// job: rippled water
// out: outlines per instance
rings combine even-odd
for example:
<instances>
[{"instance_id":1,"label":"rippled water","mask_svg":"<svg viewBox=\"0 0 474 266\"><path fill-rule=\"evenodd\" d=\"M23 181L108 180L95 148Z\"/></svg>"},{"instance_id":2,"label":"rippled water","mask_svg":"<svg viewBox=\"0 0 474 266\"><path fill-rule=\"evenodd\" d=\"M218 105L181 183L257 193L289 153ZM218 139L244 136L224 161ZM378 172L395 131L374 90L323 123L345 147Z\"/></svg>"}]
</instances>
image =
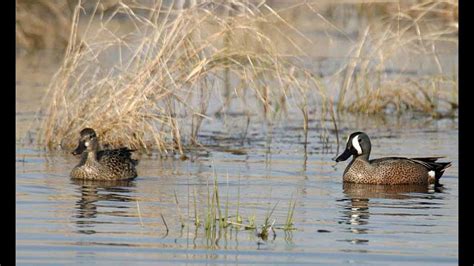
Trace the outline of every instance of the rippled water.
<instances>
[{"instance_id":1,"label":"rippled water","mask_svg":"<svg viewBox=\"0 0 474 266\"><path fill-rule=\"evenodd\" d=\"M301 130L296 127L280 126L274 131L271 143L266 136L249 132L250 140L240 144L236 139L213 133L211 126L201 134L201 139L209 144L219 141L222 145L241 151L237 153L221 151L197 152L187 160L143 156L138 167L139 176L135 181L118 183L77 182L69 179L69 171L79 160L66 152L49 153L30 147L18 147L16 158L16 255L18 264L60 263L109 263L114 265L167 264L296 264L400 264L458 264L458 179L457 122L449 120L404 120L379 127L374 123L350 118L340 133L342 142L351 131L363 129L373 138L372 158L394 155L417 156L446 156L453 164L442 177L443 191L434 191L433 187L353 185L342 184L342 174L347 162L335 164L332 160L337 151L333 141L324 148L314 124L309 136L308 153L304 153ZM277 227L284 224L291 198L296 199L294 222L296 230L288 232L278 229L265 240L257 236L255 231L234 228L220 231L215 238L206 237L202 224L198 229L193 223L195 193L198 212L202 221L207 207L208 184L212 184L215 170L217 178L222 208L228 203L228 215L234 220L238 207L244 223L253 216L257 225L262 225L266 214L277 204L271 217ZM163 218L168 226L168 233Z\"/></svg>"},{"instance_id":2,"label":"rippled water","mask_svg":"<svg viewBox=\"0 0 474 266\"><path fill-rule=\"evenodd\" d=\"M238 114L227 114L225 121L209 112L213 119L204 121L198 140L210 149L191 152L189 160L143 155L138 166L138 178L129 182L80 182L69 179L69 172L79 161L67 151L47 152L32 145L20 145L18 140L31 124L47 85L59 63L44 62L52 56L47 55L35 60L17 55L16 112L17 143L16 158L16 260L19 265L64 264L156 265L161 264L295 264L414 265L456 265L458 261L458 130L456 119L433 120L416 116L384 117L345 116L338 119L339 141L343 142L351 132L364 130L372 138L372 158L387 156L404 156L413 157L444 156L453 163L441 179L444 188L436 192L432 186L385 186L342 184L342 174L349 161L336 164L332 159L341 152L343 143L337 144L335 131L323 131L320 121L310 120L308 147L304 149L303 122L285 118L270 128L253 120L245 133L246 119ZM306 63L320 76L332 75L350 55L349 51L356 43L348 43L344 36L316 18L315 12L291 11L296 27L314 41L300 44L310 59ZM253 230L231 227L218 231L216 236L208 236L202 225L194 226L195 209L202 223L206 216L208 196L216 176L221 205L232 221L236 220L237 209L245 224L254 219L258 226L262 225L267 214L275 207L270 219L277 229L265 241ZM436 64L431 53L399 55L400 66L394 65L390 71L410 76L439 74L438 63L447 71L457 72L457 44L441 43L436 49ZM364 28L350 14L357 14L355 8L349 15L341 12L346 32L355 34ZM285 223L291 199L296 199L293 231L285 231L279 228ZM336 11L345 11L348 5L339 2Z\"/></svg>"}]
</instances>

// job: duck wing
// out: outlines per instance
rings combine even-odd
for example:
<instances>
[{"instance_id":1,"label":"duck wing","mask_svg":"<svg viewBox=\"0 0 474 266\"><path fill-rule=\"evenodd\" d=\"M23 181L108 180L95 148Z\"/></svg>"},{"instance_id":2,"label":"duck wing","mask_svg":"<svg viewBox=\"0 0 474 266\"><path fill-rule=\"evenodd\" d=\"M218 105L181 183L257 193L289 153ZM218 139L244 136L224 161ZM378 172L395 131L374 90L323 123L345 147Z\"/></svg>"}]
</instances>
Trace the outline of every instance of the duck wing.
<instances>
[{"instance_id":1,"label":"duck wing","mask_svg":"<svg viewBox=\"0 0 474 266\"><path fill-rule=\"evenodd\" d=\"M436 162L436 160L444 157L428 157L424 158L409 158L409 160L421 164L426 167L429 171L435 171L435 175L436 179L439 179L442 175L443 174L445 169L451 166L451 162Z\"/></svg>"},{"instance_id":2,"label":"duck wing","mask_svg":"<svg viewBox=\"0 0 474 266\"><path fill-rule=\"evenodd\" d=\"M435 178L438 183L439 178L440 179L444 172L444 170L451 166L451 162L435 162L439 159L445 157L417 157L413 158L399 157L385 157L383 158L379 158L368 161L372 164L383 164L393 160L394 161L404 160L410 162L422 165L423 166L428 170L426 171L434 171L435 173Z\"/></svg>"},{"instance_id":3,"label":"duck wing","mask_svg":"<svg viewBox=\"0 0 474 266\"><path fill-rule=\"evenodd\" d=\"M137 151L132 149L124 148L120 148L116 149L102 150L97 152L97 160L99 160L99 161L103 158L112 157L119 158L125 161L129 161L135 165L137 165L139 160L135 160L131 158L132 152Z\"/></svg>"},{"instance_id":4,"label":"duck wing","mask_svg":"<svg viewBox=\"0 0 474 266\"><path fill-rule=\"evenodd\" d=\"M411 158L409 159L414 160L426 162L435 162L439 159L444 158L446 157L440 156L438 157L417 157Z\"/></svg>"},{"instance_id":5,"label":"duck wing","mask_svg":"<svg viewBox=\"0 0 474 266\"><path fill-rule=\"evenodd\" d=\"M369 163L374 164L381 164L386 163L390 161L406 160L410 160L409 158L403 157L385 157L381 158L373 159L369 160Z\"/></svg>"}]
</instances>

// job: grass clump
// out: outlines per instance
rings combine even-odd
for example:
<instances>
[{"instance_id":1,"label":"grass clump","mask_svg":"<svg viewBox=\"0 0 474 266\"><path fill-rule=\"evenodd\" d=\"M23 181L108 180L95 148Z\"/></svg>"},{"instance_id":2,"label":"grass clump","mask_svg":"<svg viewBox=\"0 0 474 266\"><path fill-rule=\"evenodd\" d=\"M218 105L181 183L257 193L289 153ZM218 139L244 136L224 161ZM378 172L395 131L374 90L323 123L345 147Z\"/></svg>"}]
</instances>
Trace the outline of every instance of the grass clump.
<instances>
[{"instance_id":1,"label":"grass clump","mask_svg":"<svg viewBox=\"0 0 474 266\"><path fill-rule=\"evenodd\" d=\"M229 197L226 198L226 203L222 204L219 197L220 188L215 174L212 185L208 183L206 199L206 207L202 208L204 212L204 223L200 223L196 222L196 217L199 217L198 205L197 203L194 204L194 215L196 230L202 227L204 230L204 235L210 247L215 247L221 236L228 230L245 230L253 233L263 240L267 240L271 231L275 239L276 233L275 229L287 231L296 230L293 221L293 216L296 202L291 198L289 205L289 209L284 226L275 226L276 220L271 218L277 207L278 202L274 204L272 208L267 211L260 225L257 220L258 216L254 213L246 217L246 223L243 222L243 218L239 212L239 208L241 208L240 195L238 197L237 202L231 202L236 205L237 213L235 217L231 216ZM229 194L229 188L227 185L227 195ZM196 201L196 197L194 194L194 200Z\"/></svg>"},{"instance_id":2,"label":"grass clump","mask_svg":"<svg viewBox=\"0 0 474 266\"><path fill-rule=\"evenodd\" d=\"M52 79L39 112L36 138L40 145L55 148L72 149L82 128L93 127L103 143L113 146L125 145L149 153L156 150L162 155L179 153L184 158L185 151L192 146L201 146L198 137L204 122L234 112L247 117L242 143L255 114L273 127L275 119L289 117L301 120L305 146L308 141L310 122L316 118L321 121L322 134L327 134L326 115L330 114L330 121L337 127L334 111L372 114L415 111L438 117L453 116L457 108L457 76L454 70L443 67L440 43L457 43L457 2L436 0L405 3L375 3L325 4L336 8L361 7L361 15L379 14L367 20L363 20L355 38L312 2L302 1L286 7L282 12L275 10L264 2L255 3L248 1L205 1L180 10L159 1L150 1L145 4L118 1L105 15L100 3L84 12L82 0L71 10L70 29L63 64ZM313 42L285 19L283 13L301 8L312 14L310 24L325 23L324 30L331 29L352 45L343 60L340 68L324 76L304 67L308 50L328 51L327 42ZM436 70L418 72L419 60L410 60L418 55ZM302 41L307 45L302 49Z\"/></svg>"},{"instance_id":3,"label":"grass clump","mask_svg":"<svg viewBox=\"0 0 474 266\"><path fill-rule=\"evenodd\" d=\"M450 21L446 21L446 15L457 10L457 1L447 1L431 0L420 3L384 5L392 11L369 23L365 27L349 53L349 59L341 70L341 87L338 97L338 110L374 114L386 111L400 113L407 110L428 114L437 117L444 115L452 116L457 109L457 76L451 74L451 69L443 69L441 60L443 43L457 43L457 15L449 16ZM420 64L435 66L424 70L420 70Z\"/></svg>"},{"instance_id":4,"label":"grass clump","mask_svg":"<svg viewBox=\"0 0 474 266\"><path fill-rule=\"evenodd\" d=\"M296 200L293 200L293 196L290 200L288 207L288 211L286 221L283 227L283 228L285 231L292 230L294 229L293 225L294 225L293 217L294 215L294 211L296 204Z\"/></svg>"},{"instance_id":5,"label":"grass clump","mask_svg":"<svg viewBox=\"0 0 474 266\"><path fill-rule=\"evenodd\" d=\"M270 223L270 219L274 211L278 204L278 201L274 206L271 211L269 211L265 217L263 224L262 224L260 232L257 233L257 236L261 237L263 240L267 240L270 232L270 229L273 233L274 238L276 237L276 233L274 229L274 225L276 220L274 220L271 222Z\"/></svg>"},{"instance_id":6,"label":"grass clump","mask_svg":"<svg viewBox=\"0 0 474 266\"><path fill-rule=\"evenodd\" d=\"M132 7L120 2L118 8L106 18L95 12L84 22L80 0L74 11L70 36L63 63L51 82L41 112L42 117L37 141L51 148L59 147L70 150L75 144L78 132L85 127L93 127L103 142L113 146L126 145L149 152L153 149L165 155L171 151L183 154L186 145L198 143L197 136L204 119L211 119L208 115L211 100L214 106L221 104L220 112L228 110L231 105L238 109L247 110L249 106L257 106L255 112L267 118L275 117L275 113L283 111L291 98L297 104L304 99L304 107L308 104L308 98L324 93L311 73L293 63L277 51L275 38L262 31L259 25L264 24L272 28L272 20L281 18L266 4L256 5L242 1L205 2L185 9L176 10L159 2L146 6ZM113 28L113 18L120 14L130 27ZM286 38L280 31L276 30L282 40Z\"/></svg>"}]
</instances>

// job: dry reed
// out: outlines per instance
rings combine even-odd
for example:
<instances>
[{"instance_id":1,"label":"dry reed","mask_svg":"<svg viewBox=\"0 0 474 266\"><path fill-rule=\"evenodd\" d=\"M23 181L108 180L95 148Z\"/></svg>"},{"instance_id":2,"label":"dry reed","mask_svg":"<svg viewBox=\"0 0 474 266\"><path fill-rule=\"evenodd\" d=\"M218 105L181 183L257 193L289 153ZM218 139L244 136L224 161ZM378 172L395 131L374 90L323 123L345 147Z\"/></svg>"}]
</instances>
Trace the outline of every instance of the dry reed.
<instances>
[{"instance_id":1,"label":"dry reed","mask_svg":"<svg viewBox=\"0 0 474 266\"><path fill-rule=\"evenodd\" d=\"M457 11L458 5L457 1L430 0L410 3L399 2L391 5L383 5L387 8L392 8L390 12L367 25L353 46L347 63L342 67L340 72L343 76L338 98L338 110L373 114L388 111L400 113L407 110L416 111L438 117L444 115L453 115L457 108L457 77L451 69L443 69L440 59L439 47L446 43L457 43ZM418 59L426 60L424 64L434 66L427 70L420 70ZM412 61L411 57L418 57Z\"/></svg>"},{"instance_id":2,"label":"dry reed","mask_svg":"<svg viewBox=\"0 0 474 266\"><path fill-rule=\"evenodd\" d=\"M151 7L132 8L123 3L107 19L99 14L90 16L86 24L81 14L81 1L74 11L72 27L63 64L51 81L41 113L45 115L41 122L38 139L40 143L52 148L59 147L70 150L74 145L79 131L86 126L96 130L102 142L115 146L126 145L146 151L157 150L163 155L173 151L183 154L185 145L198 143L197 136L204 119L211 119L208 115L210 102L223 104L220 111L229 109L231 105L222 95L232 95L235 108L246 110L252 105L257 105L256 113L262 113L264 118L271 119L290 102L302 108L303 114L307 117L307 105L320 96L325 97L324 89L310 72L287 59L276 49L274 37L261 30L262 23L272 28L272 19L287 24L277 13L265 4L258 6L243 1L201 3L186 9L174 10L157 2ZM125 15L132 28L124 33L110 28L111 21L117 14ZM101 25L97 30L91 27L92 22ZM289 39L276 29L275 34L281 33L280 39ZM313 106L325 111L327 105ZM84 24L82 31L78 26Z\"/></svg>"},{"instance_id":3,"label":"dry reed","mask_svg":"<svg viewBox=\"0 0 474 266\"><path fill-rule=\"evenodd\" d=\"M281 46L291 47L287 51L297 51L304 56L304 50L288 31L307 42L311 42L305 35L287 21L280 11L276 11L264 2L236 1L203 2L187 8L176 10L157 1L149 5L130 5L119 1L113 11L105 16L98 3L86 17L82 12L81 0L74 9L68 43L63 64L52 80L39 114L38 139L40 144L53 148L71 149L75 144L78 132L84 127L94 127L102 142L114 146L126 145L148 153L155 150L163 155L178 153L183 154L189 145L200 145L198 135L204 122L213 118L214 114L239 111L247 115L247 129L253 113L270 122L287 114L300 116L306 144L308 136L310 114L316 116L321 124L323 138L327 139L328 129L324 121L328 116L337 132L337 125L334 110L365 113L398 112L412 110L430 114L436 117L453 114L457 107L457 76L442 67L438 45L443 42L457 43L457 1L430 0L424 2L384 4L390 10L369 22L359 33L358 40L352 38L321 12L313 2L302 2L285 9L306 8L313 11L322 21L354 43L345 64L337 71L326 77L320 77L301 65L298 57L280 51ZM436 67L436 73L419 73L406 57L407 67L398 68L402 57L428 55ZM357 5L374 9L377 4L368 2ZM441 113L442 108L449 109L448 113Z\"/></svg>"}]
</instances>

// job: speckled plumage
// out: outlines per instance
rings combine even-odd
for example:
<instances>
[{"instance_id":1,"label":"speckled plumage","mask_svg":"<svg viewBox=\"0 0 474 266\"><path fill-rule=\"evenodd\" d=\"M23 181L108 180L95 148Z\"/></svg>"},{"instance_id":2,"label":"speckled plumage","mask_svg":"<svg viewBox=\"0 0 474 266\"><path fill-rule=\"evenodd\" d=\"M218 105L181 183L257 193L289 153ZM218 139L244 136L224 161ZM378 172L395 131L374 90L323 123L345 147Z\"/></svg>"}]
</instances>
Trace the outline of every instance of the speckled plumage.
<instances>
[{"instance_id":1,"label":"speckled plumage","mask_svg":"<svg viewBox=\"0 0 474 266\"><path fill-rule=\"evenodd\" d=\"M131 179L137 176L136 166L138 161L131 159L131 154L132 150L125 148L98 151L98 141L95 132L89 128L81 130L81 136L78 146L72 154L81 154L81 160L79 164L72 169L70 176L75 179L94 180L118 180Z\"/></svg>"},{"instance_id":2,"label":"speckled plumage","mask_svg":"<svg viewBox=\"0 0 474 266\"><path fill-rule=\"evenodd\" d=\"M352 154L353 158L346 168L343 175L343 181L347 182L363 184L433 184L440 185L439 181L445 169L452 165L450 162L436 162L440 157L411 158L397 157L388 157L370 160L369 157L371 149L371 145L369 137L364 132L357 132L350 135L347 142L346 149L336 160L338 162L348 159Z\"/></svg>"}]
</instances>

